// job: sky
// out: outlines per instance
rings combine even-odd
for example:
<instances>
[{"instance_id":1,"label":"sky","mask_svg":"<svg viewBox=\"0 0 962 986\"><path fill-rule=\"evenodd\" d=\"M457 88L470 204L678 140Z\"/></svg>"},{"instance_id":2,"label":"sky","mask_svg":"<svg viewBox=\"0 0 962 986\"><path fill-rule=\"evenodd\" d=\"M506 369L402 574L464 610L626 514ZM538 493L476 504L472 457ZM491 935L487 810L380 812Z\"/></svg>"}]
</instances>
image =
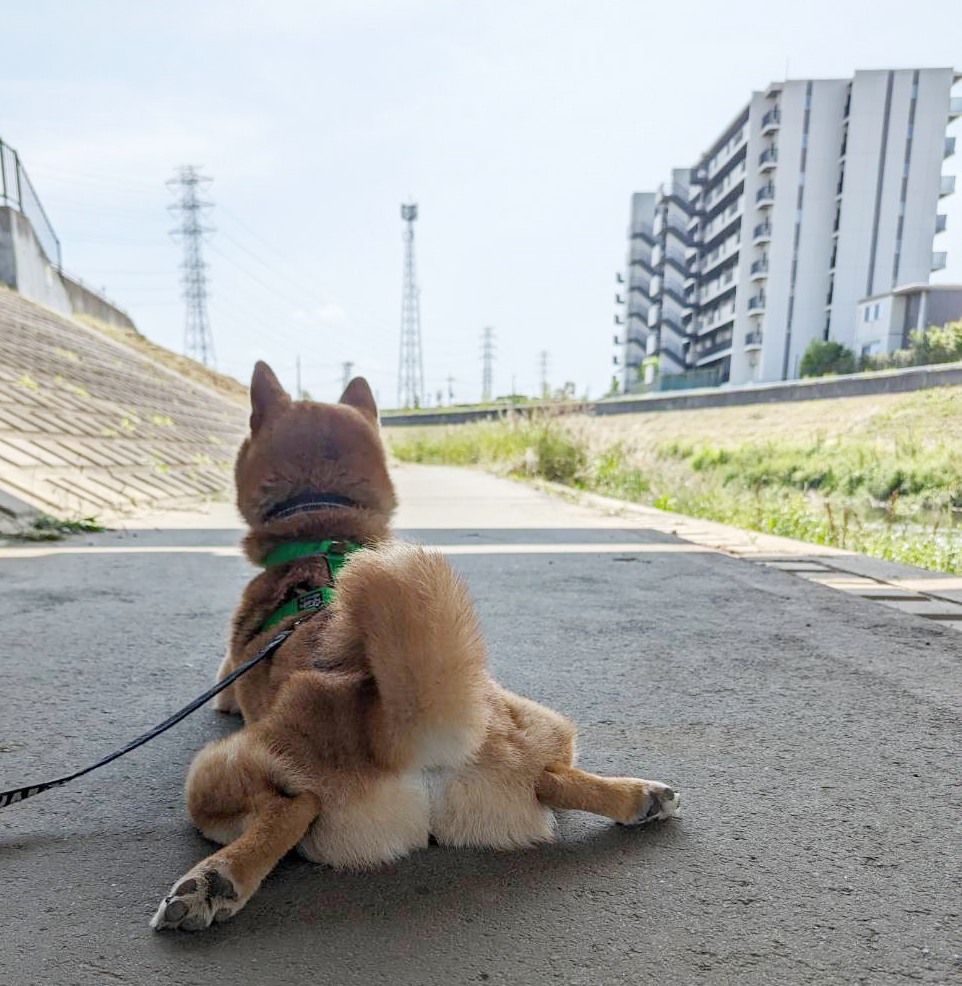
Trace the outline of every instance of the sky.
<instances>
[{"instance_id":1,"label":"sky","mask_svg":"<svg viewBox=\"0 0 962 986\"><path fill-rule=\"evenodd\" d=\"M400 203L417 201L416 244L426 391L431 405L451 389L456 403L481 397L481 330L492 327L496 342L494 394L539 392L541 352L548 352L548 384L600 397L612 379L615 273L623 270L630 195L667 181L672 167L690 166L755 91L784 78L848 77L857 69L962 66L962 3L813 0L804 5L738 0L676 4L629 0L495 0L473 5L449 0L200 0L145 4L99 0L14 0L4 5L0 70L0 138L18 151L62 242L64 266L127 310L145 336L174 350L184 350L184 315L179 283L182 248L170 235L174 196L166 184L180 165L195 164L210 178L210 236L203 246L209 267L210 316L218 368L246 382L255 359L266 359L293 392L300 358L302 387L318 400L337 399L345 361L368 378L382 407L397 404L403 250ZM962 194L942 201L949 227L934 248L949 251L948 268L932 280L962 283Z\"/></svg>"}]
</instances>

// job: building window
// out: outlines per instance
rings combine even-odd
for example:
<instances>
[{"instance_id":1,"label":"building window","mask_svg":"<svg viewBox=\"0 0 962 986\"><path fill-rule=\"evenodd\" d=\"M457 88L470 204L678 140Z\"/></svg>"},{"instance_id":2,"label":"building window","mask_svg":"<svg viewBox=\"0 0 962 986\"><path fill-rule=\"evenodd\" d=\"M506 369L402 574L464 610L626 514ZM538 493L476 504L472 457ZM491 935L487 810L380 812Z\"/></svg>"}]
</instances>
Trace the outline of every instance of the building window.
<instances>
[{"instance_id":1,"label":"building window","mask_svg":"<svg viewBox=\"0 0 962 986\"><path fill-rule=\"evenodd\" d=\"M863 311L863 321L867 323L870 317L870 306L866 306Z\"/></svg>"}]
</instances>

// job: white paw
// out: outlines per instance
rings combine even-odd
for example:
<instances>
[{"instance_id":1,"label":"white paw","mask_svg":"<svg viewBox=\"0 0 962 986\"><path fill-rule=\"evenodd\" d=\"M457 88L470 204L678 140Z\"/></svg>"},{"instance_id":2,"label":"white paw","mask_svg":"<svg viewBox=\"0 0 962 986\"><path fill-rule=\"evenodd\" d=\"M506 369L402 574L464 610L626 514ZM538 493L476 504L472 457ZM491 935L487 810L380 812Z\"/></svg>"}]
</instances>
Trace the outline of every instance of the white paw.
<instances>
[{"instance_id":1,"label":"white paw","mask_svg":"<svg viewBox=\"0 0 962 986\"><path fill-rule=\"evenodd\" d=\"M632 818L620 823L631 826L638 826L665 819L675 815L680 803L680 797L670 786L652 781L639 782L640 786L639 810Z\"/></svg>"},{"instance_id":2,"label":"white paw","mask_svg":"<svg viewBox=\"0 0 962 986\"><path fill-rule=\"evenodd\" d=\"M204 930L215 920L219 922L226 920L242 908L246 901L239 897L233 881L222 864L218 867L201 864L178 881L161 903L149 925L156 930L175 928L188 931Z\"/></svg>"}]
</instances>

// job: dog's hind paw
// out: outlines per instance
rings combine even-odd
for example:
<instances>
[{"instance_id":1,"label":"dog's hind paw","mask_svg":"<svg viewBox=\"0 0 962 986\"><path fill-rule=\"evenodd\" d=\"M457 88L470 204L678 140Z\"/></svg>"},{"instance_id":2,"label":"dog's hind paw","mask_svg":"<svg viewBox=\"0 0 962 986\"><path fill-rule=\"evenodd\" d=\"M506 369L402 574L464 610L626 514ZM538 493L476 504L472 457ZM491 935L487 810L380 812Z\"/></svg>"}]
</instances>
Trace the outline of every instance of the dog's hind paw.
<instances>
[{"instance_id":1,"label":"dog's hind paw","mask_svg":"<svg viewBox=\"0 0 962 986\"><path fill-rule=\"evenodd\" d=\"M214 865L202 863L180 879L161 903L149 925L156 930L171 928L189 931L205 930L214 921L225 921L242 908L247 899L239 897L235 884L223 863Z\"/></svg>"},{"instance_id":2,"label":"dog's hind paw","mask_svg":"<svg viewBox=\"0 0 962 986\"><path fill-rule=\"evenodd\" d=\"M670 787L662 783L651 781L638 781L638 791L637 810L632 817L619 821L619 825L638 826L665 819L675 815L680 803L680 796Z\"/></svg>"}]
</instances>

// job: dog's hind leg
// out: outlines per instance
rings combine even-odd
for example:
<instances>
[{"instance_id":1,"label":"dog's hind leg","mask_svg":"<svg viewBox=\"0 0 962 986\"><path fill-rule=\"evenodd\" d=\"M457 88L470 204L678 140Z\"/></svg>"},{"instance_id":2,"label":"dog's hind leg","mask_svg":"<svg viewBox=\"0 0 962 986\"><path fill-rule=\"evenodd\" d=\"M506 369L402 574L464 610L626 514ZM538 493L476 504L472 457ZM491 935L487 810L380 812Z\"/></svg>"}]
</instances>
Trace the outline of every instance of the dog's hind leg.
<instances>
[{"instance_id":1,"label":"dog's hind leg","mask_svg":"<svg viewBox=\"0 0 962 986\"><path fill-rule=\"evenodd\" d=\"M617 777L612 778L591 774L568 765L558 763L544 769L536 785L536 794L541 802L553 808L581 810L608 817L624 825L640 825L674 815L680 802L678 795L667 785L653 781L633 778Z\"/></svg>"},{"instance_id":2,"label":"dog's hind leg","mask_svg":"<svg viewBox=\"0 0 962 986\"><path fill-rule=\"evenodd\" d=\"M314 794L306 793L291 797L276 791L265 791L253 800L248 824L239 838L201 862L179 879L160 905L151 922L154 929L177 928L185 930L204 930L215 920L223 921L232 916L244 906L264 879L285 854L299 842L319 812L319 804Z\"/></svg>"}]
</instances>

